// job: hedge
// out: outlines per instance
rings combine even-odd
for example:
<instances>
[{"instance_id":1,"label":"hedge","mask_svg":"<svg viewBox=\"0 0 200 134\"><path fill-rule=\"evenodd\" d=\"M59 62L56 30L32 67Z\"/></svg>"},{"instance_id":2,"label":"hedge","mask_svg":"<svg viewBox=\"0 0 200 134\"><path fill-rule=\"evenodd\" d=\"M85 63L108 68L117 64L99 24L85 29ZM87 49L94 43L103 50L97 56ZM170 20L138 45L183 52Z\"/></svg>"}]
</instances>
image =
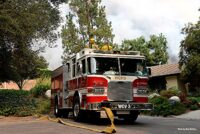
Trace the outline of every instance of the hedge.
<instances>
[{"instance_id":1,"label":"hedge","mask_svg":"<svg viewBox=\"0 0 200 134\"><path fill-rule=\"evenodd\" d=\"M162 90L160 93L160 95L164 97L169 98L173 96L178 96L180 93L180 91L175 89L170 89L168 90Z\"/></svg>"},{"instance_id":2,"label":"hedge","mask_svg":"<svg viewBox=\"0 0 200 134\"><path fill-rule=\"evenodd\" d=\"M161 96L157 96L159 97L155 97L150 100L150 104L151 102L154 106L154 109L149 113L152 115L161 116L165 116L164 117L166 116L173 115L178 115L182 114L186 112L186 108L182 103L178 102L170 103L168 99L168 98Z\"/></svg>"},{"instance_id":3,"label":"hedge","mask_svg":"<svg viewBox=\"0 0 200 134\"><path fill-rule=\"evenodd\" d=\"M6 116L11 115L23 116L32 115L34 110L35 110L36 104L34 98L31 97L29 91L19 90L10 90L4 89L6 90L0 89L0 115Z\"/></svg>"}]
</instances>

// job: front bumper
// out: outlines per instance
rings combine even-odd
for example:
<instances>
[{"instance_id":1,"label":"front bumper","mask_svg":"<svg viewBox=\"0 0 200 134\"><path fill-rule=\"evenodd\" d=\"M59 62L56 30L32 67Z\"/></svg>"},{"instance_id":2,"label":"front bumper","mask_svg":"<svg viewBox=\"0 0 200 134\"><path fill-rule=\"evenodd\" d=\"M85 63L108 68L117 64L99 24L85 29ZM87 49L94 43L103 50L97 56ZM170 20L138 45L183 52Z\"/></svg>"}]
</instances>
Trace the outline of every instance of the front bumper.
<instances>
[{"instance_id":1,"label":"front bumper","mask_svg":"<svg viewBox=\"0 0 200 134\"><path fill-rule=\"evenodd\" d=\"M104 107L107 107L111 109L111 110L122 111L138 110L151 110L153 109L153 105L150 103L139 103L127 101L128 102L116 101L107 101L109 102L93 103L88 104L87 110L101 110L103 106Z\"/></svg>"}]
</instances>

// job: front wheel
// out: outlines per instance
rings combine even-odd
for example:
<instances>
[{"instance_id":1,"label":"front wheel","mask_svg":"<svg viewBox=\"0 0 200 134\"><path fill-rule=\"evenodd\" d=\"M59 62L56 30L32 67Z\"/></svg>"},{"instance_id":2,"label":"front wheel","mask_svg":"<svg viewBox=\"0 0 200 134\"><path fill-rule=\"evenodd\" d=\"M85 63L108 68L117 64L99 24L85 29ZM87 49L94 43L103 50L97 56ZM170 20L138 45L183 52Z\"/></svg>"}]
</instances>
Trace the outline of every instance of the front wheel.
<instances>
[{"instance_id":1,"label":"front wheel","mask_svg":"<svg viewBox=\"0 0 200 134\"><path fill-rule=\"evenodd\" d=\"M80 121L81 118L80 105L79 97L75 97L74 99L73 108L73 117L75 121Z\"/></svg>"}]
</instances>

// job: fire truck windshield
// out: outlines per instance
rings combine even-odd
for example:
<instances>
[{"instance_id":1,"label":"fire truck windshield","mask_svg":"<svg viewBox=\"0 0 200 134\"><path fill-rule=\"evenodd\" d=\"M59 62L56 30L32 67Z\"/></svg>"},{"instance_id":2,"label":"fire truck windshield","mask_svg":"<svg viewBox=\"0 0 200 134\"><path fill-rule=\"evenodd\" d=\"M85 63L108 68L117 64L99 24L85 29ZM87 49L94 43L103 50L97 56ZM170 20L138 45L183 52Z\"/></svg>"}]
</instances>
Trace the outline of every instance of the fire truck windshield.
<instances>
[{"instance_id":1,"label":"fire truck windshield","mask_svg":"<svg viewBox=\"0 0 200 134\"><path fill-rule=\"evenodd\" d=\"M91 57L87 59L88 63L88 72L89 74L110 75L118 75L135 76L146 76L147 74L147 72L145 68L145 63L143 59L139 59L121 58L103 57Z\"/></svg>"}]
</instances>

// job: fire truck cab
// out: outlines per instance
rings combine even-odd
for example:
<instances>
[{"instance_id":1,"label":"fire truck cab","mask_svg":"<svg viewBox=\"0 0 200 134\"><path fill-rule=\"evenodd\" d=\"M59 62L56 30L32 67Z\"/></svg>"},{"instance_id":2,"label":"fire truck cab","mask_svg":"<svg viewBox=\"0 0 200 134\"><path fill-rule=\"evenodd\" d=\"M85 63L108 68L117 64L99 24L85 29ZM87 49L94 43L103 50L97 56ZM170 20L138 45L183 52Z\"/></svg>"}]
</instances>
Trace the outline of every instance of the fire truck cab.
<instances>
[{"instance_id":1,"label":"fire truck cab","mask_svg":"<svg viewBox=\"0 0 200 134\"><path fill-rule=\"evenodd\" d=\"M52 82L51 97L52 107L56 116L60 116L62 114L66 117L71 110L76 121L84 117L94 115L99 117L103 116L102 107L109 107L113 113L116 117L121 118L132 121L136 120L141 110L151 110L153 106L148 101L148 90L147 86L148 80L148 71L145 66L145 57L140 55L139 51L104 51L86 48L78 53L71 56L66 64L60 67L53 71L52 76Z\"/></svg>"}]
</instances>

